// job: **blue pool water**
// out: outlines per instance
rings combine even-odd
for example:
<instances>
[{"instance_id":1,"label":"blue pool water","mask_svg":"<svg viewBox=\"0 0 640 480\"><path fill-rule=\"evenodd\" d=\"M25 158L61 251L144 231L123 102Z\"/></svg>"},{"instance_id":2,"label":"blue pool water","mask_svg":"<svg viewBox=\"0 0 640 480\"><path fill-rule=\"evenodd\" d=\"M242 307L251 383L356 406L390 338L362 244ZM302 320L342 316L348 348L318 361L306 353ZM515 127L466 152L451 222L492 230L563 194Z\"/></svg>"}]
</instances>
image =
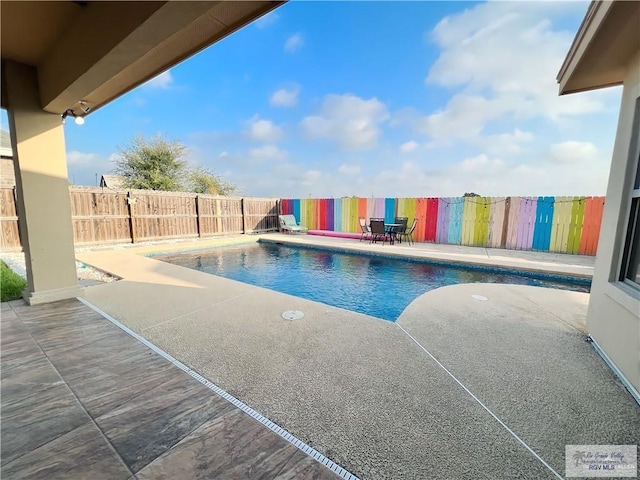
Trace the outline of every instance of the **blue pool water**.
<instances>
[{"instance_id":1,"label":"blue pool water","mask_svg":"<svg viewBox=\"0 0 640 480\"><path fill-rule=\"evenodd\" d=\"M216 275L385 319L395 321L410 302L422 294L441 286L465 283L503 283L540 286L585 292L589 292L590 281L573 280L541 275L524 275L498 270L471 268L396 259L379 256L351 254L317 249L297 248L271 243L259 243L248 246L227 247L189 253L181 253L153 257L159 260Z\"/></svg>"}]
</instances>

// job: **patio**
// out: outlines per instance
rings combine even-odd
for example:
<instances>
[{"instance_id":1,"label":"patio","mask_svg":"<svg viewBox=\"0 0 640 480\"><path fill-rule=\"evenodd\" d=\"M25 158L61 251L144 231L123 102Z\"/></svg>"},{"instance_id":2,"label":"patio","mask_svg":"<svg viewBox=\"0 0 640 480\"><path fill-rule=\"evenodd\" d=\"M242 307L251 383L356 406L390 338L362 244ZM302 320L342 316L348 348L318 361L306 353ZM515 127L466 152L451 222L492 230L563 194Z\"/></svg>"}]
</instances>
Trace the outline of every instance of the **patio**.
<instances>
[{"instance_id":1,"label":"patio","mask_svg":"<svg viewBox=\"0 0 640 480\"><path fill-rule=\"evenodd\" d=\"M2 344L2 462L1 473L3 478L91 479L226 478L294 479L299 478L328 479L337 477L328 469L175 366L124 332L77 300L67 300L43 306L28 307L21 300L2 304L1 320Z\"/></svg>"},{"instance_id":2,"label":"patio","mask_svg":"<svg viewBox=\"0 0 640 480\"><path fill-rule=\"evenodd\" d=\"M354 474L367 479L406 478L558 478L564 475L564 445L569 444L637 444L640 440L640 408L585 339L584 324L588 295L574 292L492 284L457 285L428 292L410 305L396 323L390 322L171 265L138 255L143 252L194 248L242 240L255 242L256 236L222 240L106 250L78 254L79 259L124 278L120 281L85 289L85 299ZM384 246L355 241L274 234L264 237L275 240L429 256L433 258L500 264L589 276L594 258L518 251L499 251L429 244ZM280 314L287 309L303 310L305 318L294 322L281 319ZM486 303L472 300L471 293L487 296ZM116 350L109 358L124 359Z\"/></svg>"}]
</instances>

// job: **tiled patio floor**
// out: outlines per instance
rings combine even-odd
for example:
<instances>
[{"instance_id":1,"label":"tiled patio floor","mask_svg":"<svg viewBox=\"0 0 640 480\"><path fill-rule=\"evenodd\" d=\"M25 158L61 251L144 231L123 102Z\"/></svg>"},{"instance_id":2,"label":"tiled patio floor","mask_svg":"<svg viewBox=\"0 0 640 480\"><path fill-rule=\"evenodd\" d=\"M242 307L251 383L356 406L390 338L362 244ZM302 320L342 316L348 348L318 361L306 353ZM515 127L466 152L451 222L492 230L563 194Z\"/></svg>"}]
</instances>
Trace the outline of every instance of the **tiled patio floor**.
<instances>
[{"instance_id":1,"label":"tiled patio floor","mask_svg":"<svg viewBox=\"0 0 640 480\"><path fill-rule=\"evenodd\" d=\"M218 479L288 479L299 478L322 479L337 478L331 471L175 366L124 332L77 300L70 300L31 308L19 301L2 304L1 319L1 416L1 477L28 479L161 479L213 478Z\"/></svg>"}]
</instances>

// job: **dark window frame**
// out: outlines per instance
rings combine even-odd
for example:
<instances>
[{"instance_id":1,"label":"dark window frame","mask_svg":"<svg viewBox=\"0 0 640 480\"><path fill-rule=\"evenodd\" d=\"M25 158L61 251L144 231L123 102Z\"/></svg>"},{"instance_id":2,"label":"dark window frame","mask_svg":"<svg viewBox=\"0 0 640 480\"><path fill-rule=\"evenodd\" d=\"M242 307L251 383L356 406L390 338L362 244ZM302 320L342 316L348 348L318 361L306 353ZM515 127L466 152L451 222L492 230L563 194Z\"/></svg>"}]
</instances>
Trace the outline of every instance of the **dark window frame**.
<instances>
[{"instance_id":1,"label":"dark window frame","mask_svg":"<svg viewBox=\"0 0 640 480\"><path fill-rule=\"evenodd\" d=\"M632 158L637 159L634 166L635 170L631 172L631 178L633 182L631 186L631 191L626 204L628 215L626 219L626 225L624 237L624 244L621 259L618 280L637 290L640 290L640 98L637 98L633 126L632 149Z\"/></svg>"}]
</instances>

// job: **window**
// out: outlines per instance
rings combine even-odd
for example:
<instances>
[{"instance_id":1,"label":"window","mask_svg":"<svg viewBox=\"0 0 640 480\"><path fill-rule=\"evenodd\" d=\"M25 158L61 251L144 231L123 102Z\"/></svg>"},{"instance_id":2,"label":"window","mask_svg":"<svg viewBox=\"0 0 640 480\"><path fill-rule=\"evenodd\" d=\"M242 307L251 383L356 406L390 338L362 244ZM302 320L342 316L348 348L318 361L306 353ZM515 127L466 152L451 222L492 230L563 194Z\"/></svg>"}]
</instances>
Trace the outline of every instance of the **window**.
<instances>
[{"instance_id":1,"label":"window","mask_svg":"<svg viewBox=\"0 0 640 480\"><path fill-rule=\"evenodd\" d=\"M635 152L638 156L636 167L633 189L631 193L631 205L624 247L620 275L619 280L631 285L636 288L640 289L640 151L639 147ZM634 126L636 139L636 143L640 145L640 98L636 103L636 112Z\"/></svg>"},{"instance_id":2,"label":"window","mask_svg":"<svg viewBox=\"0 0 640 480\"><path fill-rule=\"evenodd\" d=\"M634 191L634 197L632 198L631 213L629 220L627 232L620 280L633 283L640 288L640 188Z\"/></svg>"}]
</instances>

